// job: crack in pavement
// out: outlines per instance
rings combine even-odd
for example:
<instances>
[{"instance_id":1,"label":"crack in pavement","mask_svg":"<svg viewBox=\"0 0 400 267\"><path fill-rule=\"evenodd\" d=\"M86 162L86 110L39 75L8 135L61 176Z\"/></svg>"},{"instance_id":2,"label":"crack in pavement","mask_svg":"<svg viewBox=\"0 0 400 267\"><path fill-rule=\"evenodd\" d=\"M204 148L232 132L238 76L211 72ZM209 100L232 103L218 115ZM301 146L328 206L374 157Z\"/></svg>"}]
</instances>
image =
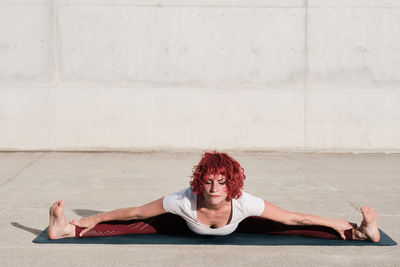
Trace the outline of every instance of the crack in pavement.
<instances>
[{"instance_id":1,"label":"crack in pavement","mask_svg":"<svg viewBox=\"0 0 400 267\"><path fill-rule=\"evenodd\" d=\"M9 178L4 182L0 185L1 188L12 181L25 170L31 166L45 155L45 153L41 153L38 157L35 158L19 171L15 174Z\"/></svg>"}]
</instances>

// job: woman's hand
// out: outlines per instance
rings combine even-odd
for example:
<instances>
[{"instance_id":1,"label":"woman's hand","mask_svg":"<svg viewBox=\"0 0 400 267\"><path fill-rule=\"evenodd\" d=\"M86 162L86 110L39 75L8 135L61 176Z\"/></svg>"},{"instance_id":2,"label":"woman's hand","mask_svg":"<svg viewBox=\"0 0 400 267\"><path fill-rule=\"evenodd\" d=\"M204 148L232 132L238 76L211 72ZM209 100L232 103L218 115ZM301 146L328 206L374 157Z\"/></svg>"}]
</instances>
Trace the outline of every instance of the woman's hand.
<instances>
[{"instance_id":1,"label":"woman's hand","mask_svg":"<svg viewBox=\"0 0 400 267\"><path fill-rule=\"evenodd\" d=\"M350 225L348 221L344 220L335 220L334 225L331 227L337 231L343 240L346 240L345 233L344 235L345 230L348 230L353 228L352 225Z\"/></svg>"},{"instance_id":2,"label":"woman's hand","mask_svg":"<svg viewBox=\"0 0 400 267\"><path fill-rule=\"evenodd\" d=\"M84 228L80 233L79 236L81 237L96 226L98 223L94 215L89 217L82 218L78 220L72 220L70 223L76 226Z\"/></svg>"}]
</instances>

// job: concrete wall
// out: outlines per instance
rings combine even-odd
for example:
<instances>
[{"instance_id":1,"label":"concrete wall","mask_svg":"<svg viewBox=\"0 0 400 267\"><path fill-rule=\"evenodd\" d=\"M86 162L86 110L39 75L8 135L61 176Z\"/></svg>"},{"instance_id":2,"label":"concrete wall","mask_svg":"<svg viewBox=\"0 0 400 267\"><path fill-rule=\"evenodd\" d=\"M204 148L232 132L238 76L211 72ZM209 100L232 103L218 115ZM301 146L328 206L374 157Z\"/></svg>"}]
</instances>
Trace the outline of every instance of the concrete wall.
<instances>
[{"instance_id":1,"label":"concrete wall","mask_svg":"<svg viewBox=\"0 0 400 267\"><path fill-rule=\"evenodd\" d=\"M327 151L400 151L400 1L364 0L331 1L325 0L114 0L0 0L0 150L137 150L160 149L219 149Z\"/></svg>"}]
</instances>

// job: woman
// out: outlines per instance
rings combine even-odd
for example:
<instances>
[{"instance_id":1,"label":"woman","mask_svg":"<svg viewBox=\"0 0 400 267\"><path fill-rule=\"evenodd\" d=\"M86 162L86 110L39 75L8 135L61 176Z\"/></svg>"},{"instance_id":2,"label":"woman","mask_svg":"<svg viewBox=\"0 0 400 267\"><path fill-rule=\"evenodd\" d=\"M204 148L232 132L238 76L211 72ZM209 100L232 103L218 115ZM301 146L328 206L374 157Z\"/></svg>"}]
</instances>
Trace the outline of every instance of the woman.
<instances>
[{"instance_id":1,"label":"woman","mask_svg":"<svg viewBox=\"0 0 400 267\"><path fill-rule=\"evenodd\" d=\"M64 200L56 201L50 209L50 219L48 235L50 239L57 239L69 237L84 237L107 236L141 233L186 233L191 231L202 235L227 235L234 231L252 233L287 234L294 234L332 239L363 240L367 239L373 242L378 242L380 238L377 222L377 216L374 210L368 206L361 208L363 219L359 227L346 221L287 211L242 190L245 176L240 164L226 153L214 152L206 152L197 166L195 167L189 187L139 207L126 208L98 214L68 223L63 212Z\"/></svg>"}]
</instances>

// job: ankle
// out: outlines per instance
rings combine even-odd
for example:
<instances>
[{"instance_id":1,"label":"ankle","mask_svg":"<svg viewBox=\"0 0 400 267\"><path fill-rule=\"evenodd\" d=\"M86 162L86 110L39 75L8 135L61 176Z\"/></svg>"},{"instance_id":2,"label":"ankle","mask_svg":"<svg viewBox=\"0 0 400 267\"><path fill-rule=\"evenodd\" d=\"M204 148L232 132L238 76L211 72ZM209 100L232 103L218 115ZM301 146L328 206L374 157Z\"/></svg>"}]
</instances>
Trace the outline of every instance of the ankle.
<instances>
[{"instance_id":1,"label":"ankle","mask_svg":"<svg viewBox=\"0 0 400 267\"><path fill-rule=\"evenodd\" d=\"M68 230L67 232L69 237L75 237L76 235L76 226L72 224L68 224Z\"/></svg>"}]
</instances>

